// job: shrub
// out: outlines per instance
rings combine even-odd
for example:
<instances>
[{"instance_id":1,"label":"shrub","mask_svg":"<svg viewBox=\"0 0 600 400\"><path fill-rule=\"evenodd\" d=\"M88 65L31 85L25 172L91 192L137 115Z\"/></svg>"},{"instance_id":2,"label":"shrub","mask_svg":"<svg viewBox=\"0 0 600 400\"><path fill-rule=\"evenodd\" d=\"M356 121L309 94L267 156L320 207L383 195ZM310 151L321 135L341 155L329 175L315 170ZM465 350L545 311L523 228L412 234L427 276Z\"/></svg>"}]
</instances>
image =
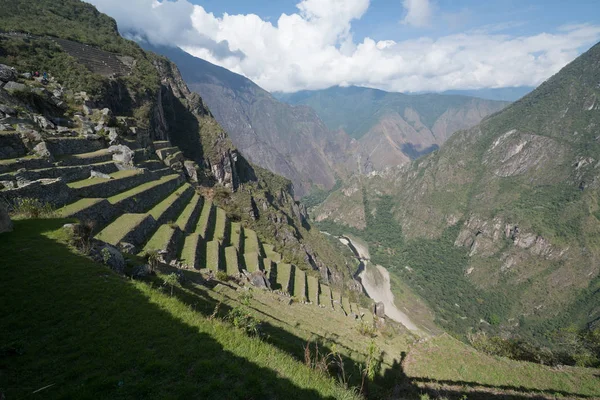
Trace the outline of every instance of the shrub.
<instances>
[{"instance_id":1,"label":"shrub","mask_svg":"<svg viewBox=\"0 0 600 400\"><path fill-rule=\"evenodd\" d=\"M92 221L88 221L81 224L75 224L72 229L69 233L69 241L71 245L84 254L89 254L91 250L92 246L92 240L94 236L95 223Z\"/></svg>"},{"instance_id":2,"label":"shrub","mask_svg":"<svg viewBox=\"0 0 600 400\"><path fill-rule=\"evenodd\" d=\"M218 272L217 270L216 276L217 280L224 281L226 281L225 282L229 280L229 277L227 273L219 270Z\"/></svg>"},{"instance_id":3,"label":"shrub","mask_svg":"<svg viewBox=\"0 0 600 400\"><path fill-rule=\"evenodd\" d=\"M145 258L152 272L155 272L160 264L160 256L158 251L156 250L150 250L145 253Z\"/></svg>"},{"instance_id":4,"label":"shrub","mask_svg":"<svg viewBox=\"0 0 600 400\"><path fill-rule=\"evenodd\" d=\"M227 319L232 323L234 327L243 331L251 336L260 336L260 321L243 308L239 306L229 311L227 315Z\"/></svg>"},{"instance_id":5,"label":"shrub","mask_svg":"<svg viewBox=\"0 0 600 400\"><path fill-rule=\"evenodd\" d=\"M361 320L357 329L361 335L373 338L377 336L377 330L374 322L370 324L367 321Z\"/></svg>"},{"instance_id":6,"label":"shrub","mask_svg":"<svg viewBox=\"0 0 600 400\"><path fill-rule=\"evenodd\" d=\"M13 208L13 215L18 218L32 219L43 218L51 218L56 215L54 207L51 204L43 202L38 199L30 198L20 198L17 199Z\"/></svg>"}]
</instances>

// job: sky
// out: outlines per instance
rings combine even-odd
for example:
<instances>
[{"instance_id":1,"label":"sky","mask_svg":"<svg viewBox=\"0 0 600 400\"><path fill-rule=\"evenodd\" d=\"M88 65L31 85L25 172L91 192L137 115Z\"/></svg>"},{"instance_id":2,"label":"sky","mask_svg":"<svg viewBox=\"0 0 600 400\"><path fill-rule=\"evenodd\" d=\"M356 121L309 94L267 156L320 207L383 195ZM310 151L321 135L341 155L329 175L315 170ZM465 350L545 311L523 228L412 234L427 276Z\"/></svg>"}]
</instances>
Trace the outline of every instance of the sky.
<instances>
[{"instance_id":1,"label":"sky","mask_svg":"<svg viewBox=\"0 0 600 400\"><path fill-rule=\"evenodd\" d=\"M409 0L91 0L86 0L116 19L122 34L138 40L147 40L156 45L177 45L189 53L247 77L266 90L286 92L322 89L337 85L357 85L399 92L413 92L537 86L600 40L600 8L597 0Z\"/></svg>"}]
</instances>

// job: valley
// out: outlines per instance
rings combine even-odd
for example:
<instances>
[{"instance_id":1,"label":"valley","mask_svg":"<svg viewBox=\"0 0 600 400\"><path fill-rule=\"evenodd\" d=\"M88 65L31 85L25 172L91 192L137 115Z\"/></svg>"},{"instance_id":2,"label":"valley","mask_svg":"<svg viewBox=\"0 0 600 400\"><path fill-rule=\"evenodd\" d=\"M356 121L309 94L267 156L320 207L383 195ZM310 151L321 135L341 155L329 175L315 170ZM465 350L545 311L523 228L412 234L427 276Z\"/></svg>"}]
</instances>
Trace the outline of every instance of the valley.
<instances>
[{"instance_id":1,"label":"valley","mask_svg":"<svg viewBox=\"0 0 600 400\"><path fill-rule=\"evenodd\" d=\"M410 94L363 87L360 81L339 82L327 88L307 81L299 64L294 69L307 90L269 93L246 77L186 53L174 33L193 43L210 43L209 27L225 35L230 21L244 21L244 15L204 13L204 6L183 1L140 4L132 19L101 12L129 9L99 0L0 0L0 400L19 398L341 399L345 400L600 399L600 101L600 43L593 46L571 62L531 92L529 86L471 88ZM327 0L317 3L300 1L298 14L283 15L277 24L250 17L261 29L274 33L262 54L284 45L275 34L293 19L296 29L342 20L351 3L339 2L337 12L323 14L331 3ZM257 57L231 38L215 41L235 70L249 72ZM352 33L349 22L328 48L351 59ZM397 45L387 40L372 45L378 52ZM164 29L164 21L177 21L177 29ZM264 59L253 67L258 71L270 62ZM411 72L413 84L424 70ZM355 47L359 54L370 41ZM200 46L197 52L215 57Z\"/></svg>"}]
</instances>

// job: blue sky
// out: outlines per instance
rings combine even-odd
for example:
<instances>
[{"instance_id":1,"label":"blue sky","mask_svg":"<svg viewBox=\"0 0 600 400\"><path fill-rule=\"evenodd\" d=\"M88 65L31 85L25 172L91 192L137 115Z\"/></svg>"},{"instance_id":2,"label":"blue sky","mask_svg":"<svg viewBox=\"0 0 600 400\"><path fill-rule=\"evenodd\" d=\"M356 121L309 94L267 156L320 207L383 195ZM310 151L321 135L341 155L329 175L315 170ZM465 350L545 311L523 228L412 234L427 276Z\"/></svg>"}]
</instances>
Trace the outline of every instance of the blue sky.
<instances>
[{"instance_id":1,"label":"blue sky","mask_svg":"<svg viewBox=\"0 0 600 400\"><path fill-rule=\"evenodd\" d=\"M424 36L439 37L454 33L495 25L499 28L503 27L512 34L525 35L554 30L561 25L591 23L600 24L600 0L579 0L575 1L555 0L501 0L479 1L467 0L437 1L433 3L437 11L432 26L417 29L399 23L405 13L401 0L372 0L369 9L361 19L352 25L357 40L368 36L376 40L399 40ZM224 13L233 14L255 14L266 20L276 21L282 13L290 14L296 12L298 0L252 0L192 0L191 3L204 7L208 11L220 16Z\"/></svg>"},{"instance_id":2,"label":"blue sky","mask_svg":"<svg viewBox=\"0 0 600 400\"><path fill-rule=\"evenodd\" d=\"M134 32L156 44L179 46L189 53L248 77L267 90L290 92L308 89L321 89L336 85L356 85L403 92L437 91L528 86L537 86L600 40L600 0L561 1L557 0L490 0L486 1L456 0L221 0L87 0L116 19L122 32Z\"/></svg>"}]
</instances>

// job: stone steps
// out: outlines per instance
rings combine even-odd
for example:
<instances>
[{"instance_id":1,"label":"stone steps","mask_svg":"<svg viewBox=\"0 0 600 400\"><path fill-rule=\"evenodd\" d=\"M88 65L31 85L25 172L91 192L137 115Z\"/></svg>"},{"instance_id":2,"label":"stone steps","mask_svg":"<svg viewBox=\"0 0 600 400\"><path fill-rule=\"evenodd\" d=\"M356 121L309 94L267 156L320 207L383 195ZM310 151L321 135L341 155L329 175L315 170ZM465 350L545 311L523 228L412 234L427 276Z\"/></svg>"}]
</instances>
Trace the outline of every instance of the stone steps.
<instances>
[{"instance_id":1,"label":"stone steps","mask_svg":"<svg viewBox=\"0 0 600 400\"><path fill-rule=\"evenodd\" d=\"M204 202L204 198L198 194L196 192L184 210L180 215L176 222L176 223L182 231L189 234L195 231L200 215Z\"/></svg>"}]
</instances>

